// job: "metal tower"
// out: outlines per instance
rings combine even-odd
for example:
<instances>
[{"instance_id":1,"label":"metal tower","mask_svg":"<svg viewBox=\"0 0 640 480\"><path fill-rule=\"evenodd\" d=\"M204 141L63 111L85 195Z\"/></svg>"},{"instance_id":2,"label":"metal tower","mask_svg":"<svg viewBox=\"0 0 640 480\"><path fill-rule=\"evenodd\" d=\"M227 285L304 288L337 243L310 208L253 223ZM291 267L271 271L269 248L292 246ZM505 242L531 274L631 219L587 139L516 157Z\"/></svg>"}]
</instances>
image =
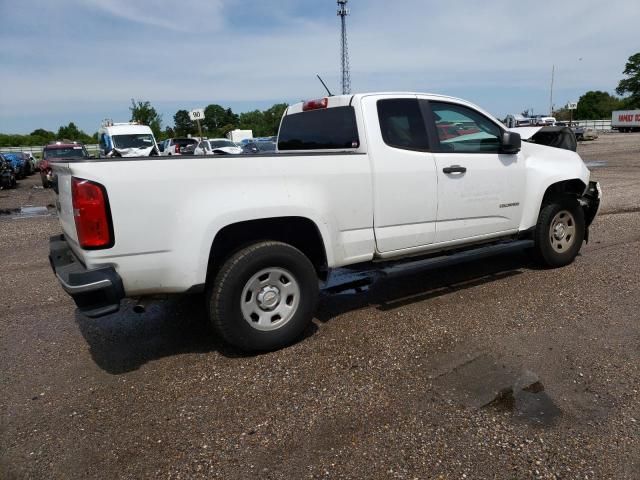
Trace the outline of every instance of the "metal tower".
<instances>
[{"instance_id":1,"label":"metal tower","mask_svg":"<svg viewBox=\"0 0 640 480\"><path fill-rule=\"evenodd\" d=\"M342 94L348 94L351 92L350 71L348 49L346 25L346 16L350 14L349 10L346 6L349 0L337 0L338 8L337 15L341 17L341 54Z\"/></svg>"}]
</instances>

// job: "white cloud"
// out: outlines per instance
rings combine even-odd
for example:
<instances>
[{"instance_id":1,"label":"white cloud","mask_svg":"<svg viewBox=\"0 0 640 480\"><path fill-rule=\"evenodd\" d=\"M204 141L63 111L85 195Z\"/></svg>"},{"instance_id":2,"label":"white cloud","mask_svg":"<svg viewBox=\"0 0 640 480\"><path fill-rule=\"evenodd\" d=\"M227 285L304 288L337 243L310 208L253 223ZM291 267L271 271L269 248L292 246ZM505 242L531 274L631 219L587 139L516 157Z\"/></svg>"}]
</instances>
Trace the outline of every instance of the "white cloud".
<instances>
[{"instance_id":1,"label":"white cloud","mask_svg":"<svg viewBox=\"0 0 640 480\"><path fill-rule=\"evenodd\" d=\"M99 9L115 17L121 18L133 23L142 24L181 32L210 31L218 30L223 24L222 11L224 4L223 0L176 0L83 0L82 5Z\"/></svg>"}]
</instances>

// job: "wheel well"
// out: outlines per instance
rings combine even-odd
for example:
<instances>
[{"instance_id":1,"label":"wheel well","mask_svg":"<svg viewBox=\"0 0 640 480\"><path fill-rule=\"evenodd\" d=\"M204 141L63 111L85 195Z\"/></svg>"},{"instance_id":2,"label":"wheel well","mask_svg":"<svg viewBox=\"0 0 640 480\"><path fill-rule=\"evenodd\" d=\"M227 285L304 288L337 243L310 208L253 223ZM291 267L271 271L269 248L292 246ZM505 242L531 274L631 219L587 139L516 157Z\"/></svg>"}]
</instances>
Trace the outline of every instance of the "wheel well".
<instances>
[{"instance_id":1,"label":"wheel well","mask_svg":"<svg viewBox=\"0 0 640 480\"><path fill-rule=\"evenodd\" d=\"M325 278L327 273L327 263L325 247L320 233L314 222L304 217L277 217L240 222L226 226L219 231L214 239L210 252L207 273L207 281L214 277L217 271L227 258L239 250L250 244L266 240L279 241L289 244L297 248L308 257L314 266L320 278Z\"/></svg>"},{"instance_id":2,"label":"wheel well","mask_svg":"<svg viewBox=\"0 0 640 480\"><path fill-rule=\"evenodd\" d=\"M574 195L577 197L583 194L587 186L579 179L573 179L569 180L564 180L550 185L545 192L542 202L542 207L551 199L558 196L567 195Z\"/></svg>"}]
</instances>

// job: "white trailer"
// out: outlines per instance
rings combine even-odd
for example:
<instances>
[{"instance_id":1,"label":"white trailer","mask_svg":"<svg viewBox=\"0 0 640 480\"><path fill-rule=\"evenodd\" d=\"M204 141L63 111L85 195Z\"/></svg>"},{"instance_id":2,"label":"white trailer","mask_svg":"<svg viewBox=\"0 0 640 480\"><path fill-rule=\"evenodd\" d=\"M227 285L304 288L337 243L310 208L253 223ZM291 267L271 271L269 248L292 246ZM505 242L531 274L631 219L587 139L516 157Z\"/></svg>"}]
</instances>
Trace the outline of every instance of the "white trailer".
<instances>
[{"instance_id":1,"label":"white trailer","mask_svg":"<svg viewBox=\"0 0 640 480\"><path fill-rule=\"evenodd\" d=\"M244 130L236 129L226 133L226 137L233 142L239 144L243 143L243 140L248 140L253 139L253 134L252 130Z\"/></svg>"},{"instance_id":2,"label":"white trailer","mask_svg":"<svg viewBox=\"0 0 640 480\"><path fill-rule=\"evenodd\" d=\"M613 111L612 114L611 128L616 129L621 132L625 132L640 131L640 110L623 110L621 111Z\"/></svg>"}]
</instances>

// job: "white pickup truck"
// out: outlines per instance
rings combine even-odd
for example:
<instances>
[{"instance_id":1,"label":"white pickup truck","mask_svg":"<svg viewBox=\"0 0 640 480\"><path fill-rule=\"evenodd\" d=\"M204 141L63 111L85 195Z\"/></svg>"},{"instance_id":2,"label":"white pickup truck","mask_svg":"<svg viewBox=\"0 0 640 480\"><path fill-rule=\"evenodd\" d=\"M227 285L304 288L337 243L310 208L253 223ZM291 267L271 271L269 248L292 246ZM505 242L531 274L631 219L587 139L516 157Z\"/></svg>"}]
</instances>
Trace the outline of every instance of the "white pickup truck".
<instances>
[{"instance_id":1,"label":"white pickup truck","mask_svg":"<svg viewBox=\"0 0 640 480\"><path fill-rule=\"evenodd\" d=\"M420 93L378 93L328 97L291 105L282 117L276 153L248 155L79 159L54 164L54 187L58 195L57 210L64 234L50 238L50 262L60 282L86 316L96 317L118 311L122 298L204 291L211 324L222 339L245 350L267 350L282 347L297 339L312 319L320 287L332 269L368 262L397 262L519 239L532 239L536 256L545 266L558 267L572 262L588 235L588 228L599 209L600 191L577 152L526 141L477 106L456 98Z\"/></svg>"}]
</instances>

